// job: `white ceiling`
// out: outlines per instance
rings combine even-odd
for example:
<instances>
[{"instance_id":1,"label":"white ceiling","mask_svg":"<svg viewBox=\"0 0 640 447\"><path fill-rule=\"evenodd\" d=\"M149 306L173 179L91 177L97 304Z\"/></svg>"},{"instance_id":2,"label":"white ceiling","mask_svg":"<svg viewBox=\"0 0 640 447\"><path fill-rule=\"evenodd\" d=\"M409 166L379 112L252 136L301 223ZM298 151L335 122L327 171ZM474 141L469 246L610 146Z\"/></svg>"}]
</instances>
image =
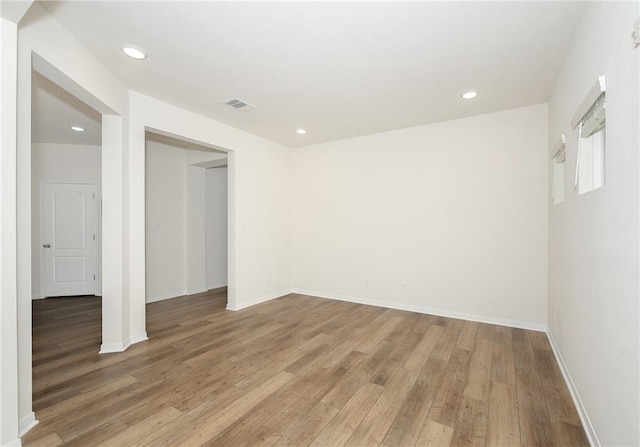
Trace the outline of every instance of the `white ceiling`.
<instances>
[{"instance_id":1,"label":"white ceiling","mask_svg":"<svg viewBox=\"0 0 640 447\"><path fill-rule=\"evenodd\" d=\"M101 145L101 115L97 112L37 72L32 71L32 141L36 143L49 143L87 145ZM86 132L74 132L70 126L78 126L84 128Z\"/></svg>"},{"instance_id":2,"label":"white ceiling","mask_svg":"<svg viewBox=\"0 0 640 447\"><path fill-rule=\"evenodd\" d=\"M296 147L546 102L572 35L582 13L583 4L576 2L256 2L70 2L44 2L46 8L130 88L291 147ZM121 54L120 46L125 43L137 45L148 52L147 60L135 61ZM235 96L258 107L253 111L242 113L220 103ZM469 89L478 89L479 97L464 102L459 95ZM303 126L309 133L300 136L294 131Z\"/></svg>"}]
</instances>

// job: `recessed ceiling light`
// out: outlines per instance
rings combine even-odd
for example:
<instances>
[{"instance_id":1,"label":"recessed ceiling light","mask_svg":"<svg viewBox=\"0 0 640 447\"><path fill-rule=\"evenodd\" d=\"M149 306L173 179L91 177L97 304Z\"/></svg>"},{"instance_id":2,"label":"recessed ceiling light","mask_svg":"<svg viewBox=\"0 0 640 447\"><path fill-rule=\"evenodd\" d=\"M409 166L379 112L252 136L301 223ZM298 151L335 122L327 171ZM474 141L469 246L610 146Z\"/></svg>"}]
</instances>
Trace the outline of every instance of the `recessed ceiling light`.
<instances>
[{"instance_id":1,"label":"recessed ceiling light","mask_svg":"<svg viewBox=\"0 0 640 447\"><path fill-rule=\"evenodd\" d=\"M71 129L76 132L84 132L85 130L85 128L77 126L71 126Z\"/></svg>"},{"instance_id":2,"label":"recessed ceiling light","mask_svg":"<svg viewBox=\"0 0 640 447\"><path fill-rule=\"evenodd\" d=\"M304 129L301 128L296 130L297 133L303 135L301 134L305 134L308 132Z\"/></svg>"},{"instance_id":3,"label":"recessed ceiling light","mask_svg":"<svg viewBox=\"0 0 640 447\"><path fill-rule=\"evenodd\" d=\"M139 60L145 59L147 56L144 52L143 50L138 47L130 45L123 45L121 48L124 54L134 59Z\"/></svg>"},{"instance_id":4,"label":"recessed ceiling light","mask_svg":"<svg viewBox=\"0 0 640 447\"><path fill-rule=\"evenodd\" d=\"M479 92L471 90L473 91L468 91L462 94L462 98L465 99L471 99L475 98L478 94L478 93Z\"/></svg>"}]
</instances>

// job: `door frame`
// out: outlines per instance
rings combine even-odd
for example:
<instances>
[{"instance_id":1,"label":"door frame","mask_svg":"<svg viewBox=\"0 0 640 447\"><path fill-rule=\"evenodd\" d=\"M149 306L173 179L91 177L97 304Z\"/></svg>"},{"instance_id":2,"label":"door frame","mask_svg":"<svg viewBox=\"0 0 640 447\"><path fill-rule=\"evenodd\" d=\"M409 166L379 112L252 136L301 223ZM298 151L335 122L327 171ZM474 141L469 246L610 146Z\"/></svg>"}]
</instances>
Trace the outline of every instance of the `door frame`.
<instances>
[{"instance_id":1,"label":"door frame","mask_svg":"<svg viewBox=\"0 0 640 447\"><path fill-rule=\"evenodd\" d=\"M94 282L94 295L96 295L98 282L101 281L101 267L99 270L98 257L99 252L98 247L98 242L101 241L101 236L98 232L98 220L100 217L98 203L101 199L97 192L97 186L95 183L82 181L39 181L39 210L40 214L38 223L39 227L38 237L39 235L40 271L40 298L43 299L47 298L46 289L46 278L44 248L42 248L44 227L43 223L44 209L44 200L43 193L44 185L59 185L63 184L82 185L88 185L92 186L95 197L93 209L94 219L94 226L93 231L96 236L93 242L94 246L93 255L94 271L96 278Z\"/></svg>"}]
</instances>

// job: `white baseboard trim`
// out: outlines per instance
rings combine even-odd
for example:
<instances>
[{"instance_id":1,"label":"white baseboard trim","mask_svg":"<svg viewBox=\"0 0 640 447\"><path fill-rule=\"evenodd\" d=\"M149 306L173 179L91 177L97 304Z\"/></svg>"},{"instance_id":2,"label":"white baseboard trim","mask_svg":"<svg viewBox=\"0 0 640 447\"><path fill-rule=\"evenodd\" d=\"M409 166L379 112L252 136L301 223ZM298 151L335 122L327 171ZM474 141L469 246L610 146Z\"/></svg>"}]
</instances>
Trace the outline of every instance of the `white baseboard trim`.
<instances>
[{"instance_id":1,"label":"white baseboard trim","mask_svg":"<svg viewBox=\"0 0 640 447\"><path fill-rule=\"evenodd\" d=\"M183 292L175 293L171 293L167 295L163 295L151 297L146 297L145 302L147 304L151 303L179 297L184 296L186 295L186 291L181 291Z\"/></svg>"},{"instance_id":2,"label":"white baseboard trim","mask_svg":"<svg viewBox=\"0 0 640 447\"><path fill-rule=\"evenodd\" d=\"M31 413L22 419L19 423L19 437L21 438L40 422L35 418L35 413L31 411Z\"/></svg>"},{"instance_id":3,"label":"white baseboard trim","mask_svg":"<svg viewBox=\"0 0 640 447\"><path fill-rule=\"evenodd\" d=\"M127 340L123 343L109 343L105 344L105 343L102 344L100 349L99 354L104 354L111 353L124 352L129 345L129 340Z\"/></svg>"},{"instance_id":4,"label":"white baseboard trim","mask_svg":"<svg viewBox=\"0 0 640 447\"><path fill-rule=\"evenodd\" d=\"M126 351L127 348L133 344L143 341L148 340L147 332L142 333L133 335L128 338L121 343L114 343L102 344L100 349L99 354L115 353L122 352Z\"/></svg>"},{"instance_id":5,"label":"white baseboard trim","mask_svg":"<svg viewBox=\"0 0 640 447\"><path fill-rule=\"evenodd\" d=\"M293 291L290 289L275 292L252 300L244 301L241 303L234 305L227 304L226 310L238 311L258 304L290 294Z\"/></svg>"},{"instance_id":6,"label":"white baseboard trim","mask_svg":"<svg viewBox=\"0 0 640 447\"><path fill-rule=\"evenodd\" d=\"M181 296L183 296L183 294L179 294L181 295L162 296L152 297L147 298L145 302L145 304L147 304L162 301L180 297Z\"/></svg>"},{"instance_id":7,"label":"white baseboard trim","mask_svg":"<svg viewBox=\"0 0 640 447\"><path fill-rule=\"evenodd\" d=\"M207 292L208 289L206 287L204 288L192 290L188 290L186 294L187 296Z\"/></svg>"},{"instance_id":8,"label":"white baseboard trim","mask_svg":"<svg viewBox=\"0 0 640 447\"><path fill-rule=\"evenodd\" d=\"M44 296L39 295L37 296L32 296L32 300L41 300L47 298Z\"/></svg>"},{"instance_id":9,"label":"white baseboard trim","mask_svg":"<svg viewBox=\"0 0 640 447\"><path fill-rule=\"evenodd\" d=\"M152 297L147 297L145 300L145 304L147 304L170 299L199 294L206 293L211 289L199 289L182 292L177 294L173 293L168 295L163 295Z\"/></svg>"},{"instance_id":10,"label":"white baseboard trim","mask_svg":"<svg viewBox=\"0 0 640 447\"><path fill-rule=\"evenodd\" d=\"M546 332L547 328L545 324L540 324L480 315L463 313L439 309L393 302L373 300L364 298L334 294L330 294L322 292L294 288L292 292L299 294L322 298L332 299L374 306L413 312L458 319L478 322L542 332Z\"/></svg>"},{"instance_id":11,"label":"white baseboard trim","mask_svg":"<svg viewBox=\"0 0 640 447\"><path fill-rule=\"evenodd\" d=\"M550 330L547 330L546 334L566 384L568 388L588 439L591 446L594 447L598 447L601 445L598 439L593 426L590 420L573 381L557 345Z\"/></svg>"},{"instance_id":12,"label":"white baseboard trim","mask_svg":"<svg viewBox=\"0 0 640 447\"><path fill-rule=\"evenodd\" d=\"M1 447L22 447L21 439L17 439L8 443Z\"/></svg>"},{"instance_id":13,"label":"white baseboard trim","mask_svg":"<svg viewBox=\"0 0 640 447\"><path fill-rule=\"evenodd\" d=\"M146 332L147 331L144 332L139 334L135 334L130 337L130 345L138 343L144 341L148 340L148 336Z\"/></svg>"},{"instance_id":14,"label":"white baseboard trim","mask_svg":"<svg viewBox=\"0 0 640 447\"><path fill-rule=\"evenodd\" d=\"M224 282L209 284L207 284L207 291L209 291L222 288L227 287L227 281L222 281Z\"/></svg>"}]
</instances>

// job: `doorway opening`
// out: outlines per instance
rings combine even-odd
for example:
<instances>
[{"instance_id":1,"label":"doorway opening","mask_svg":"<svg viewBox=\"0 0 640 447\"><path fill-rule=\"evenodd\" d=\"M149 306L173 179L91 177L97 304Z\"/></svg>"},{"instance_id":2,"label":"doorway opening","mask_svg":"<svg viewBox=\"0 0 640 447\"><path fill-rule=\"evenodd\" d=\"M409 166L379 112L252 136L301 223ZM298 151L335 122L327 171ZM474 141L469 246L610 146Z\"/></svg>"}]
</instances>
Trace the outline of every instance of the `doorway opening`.
<instances>
[{"instance_id":1,"label":"doorway opening","mask_svg":"<svg viewBox=\"0 0 640 447\"><path fill-rule=\"evenodd\" d=\"M146 303L194 295L207 295L216 305L227 307L228 267L228 160L226 152L175 137L146 130L145 135L145 274ZM154 328L148 325L149 336L153 336Z\"/></svg>"},{"instance_id":2,"label":"doorway opening","mask_svg":"<svg viewBox=\"0 0 640 447\"><path fill-rule=\"evenodd\" d=\"M96 355L102 340L102 314L101 310L102 278L101 254L102 248L101 201L102 193L102 115L39 72L31 70L31 265L32 330L35 335L32 346L33 407L37 412L47 404L41 388L42 378L52 373L50 359L58 356L61 369L67 360L78 357L81 350L84 356ZM86 350L57 335L70 329L86 332Z\"/></svg>"},{"instance_id":3,"label":"doorway opening","mask_svg":"<svg viewBox=\"0 0 640 447\"><path fill-rule=\"evenodd\" d=\"M32 222L32 299L63 296L100 296L102 291L101 258L102 230L101 226L102 148L102 115L33 69L32 76L31 215Z\"/></svg>"}]
</instances>

